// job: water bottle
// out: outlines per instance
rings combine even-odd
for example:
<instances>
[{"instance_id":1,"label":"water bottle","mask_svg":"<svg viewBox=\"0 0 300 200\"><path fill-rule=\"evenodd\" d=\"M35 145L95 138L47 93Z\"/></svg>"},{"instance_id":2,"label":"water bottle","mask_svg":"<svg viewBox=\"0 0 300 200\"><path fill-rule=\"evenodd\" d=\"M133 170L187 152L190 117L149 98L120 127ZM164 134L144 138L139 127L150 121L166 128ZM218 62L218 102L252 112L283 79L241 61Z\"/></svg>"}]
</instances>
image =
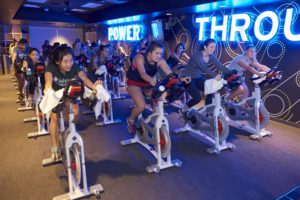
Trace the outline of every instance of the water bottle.
<instances>
[{"instance_id":1,"label":"water bottle","mask_svg":"<svg viewBox=\"0 0 300 200\"><path fill-rule=\"evenodd\" d=\"M31 70L32 69L28 68L26 74L27 76L31 76L32 74Z\"/></svg>"}]
</instances>

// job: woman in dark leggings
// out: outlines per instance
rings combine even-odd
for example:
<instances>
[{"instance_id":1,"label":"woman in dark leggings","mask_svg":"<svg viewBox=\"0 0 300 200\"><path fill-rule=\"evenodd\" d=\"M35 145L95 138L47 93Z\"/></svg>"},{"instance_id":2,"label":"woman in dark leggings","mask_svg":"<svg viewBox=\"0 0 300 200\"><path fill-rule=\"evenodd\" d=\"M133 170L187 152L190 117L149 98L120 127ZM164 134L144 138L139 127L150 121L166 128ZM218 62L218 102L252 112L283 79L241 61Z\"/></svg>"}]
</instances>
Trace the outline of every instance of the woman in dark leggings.
<instances>
[{"instance_id":1,"label":"woman in dark leggings","mask_svg":"<svg viewBox=\"0 0 300 200\"><path fill-rule=\"evenodd\" d=\"M217 80L221 80L221 76L217 73L209 69L208 65L212 63L215 66L219 69L224 73L228 73L230 70L223 66L213 53L215 52L216 43L214 39L208 38L210 39L205 40L199 51L195 52L191 57L190 60L184 69L182 73L182 77L191 77L191 82L187 89L188 92L192 98L184 107L181 112L186 113L188 109L192 107L201 101L202 97L200 91L204 91L204 84L205 80L202 76L202 72L204 72L208 75L215 78ZM205 105L212 103L212 95L207 95Z\"/></svg>"},{"instance_id":2,"label":"woman in dark leggings","mask_svg":"<svg viewBox=\"0 0 300 200\"><path fill-rule=\"evenodd\" d=\"M35 89L37 82L36 66L38 63L38 62L44 65L44 63L40 57L40 53L38 49L36 48L31 48L28 55L23 61L22 71L27 72L29 68L31 71L31 75L27 76L26 74L25 77L29 84L29 94L30 94L29 98L32 102L33 104L34 99L34 95ZM44 83L44 79L42 75L41 80L42 84Z\"/></svg>"}]
</instances>

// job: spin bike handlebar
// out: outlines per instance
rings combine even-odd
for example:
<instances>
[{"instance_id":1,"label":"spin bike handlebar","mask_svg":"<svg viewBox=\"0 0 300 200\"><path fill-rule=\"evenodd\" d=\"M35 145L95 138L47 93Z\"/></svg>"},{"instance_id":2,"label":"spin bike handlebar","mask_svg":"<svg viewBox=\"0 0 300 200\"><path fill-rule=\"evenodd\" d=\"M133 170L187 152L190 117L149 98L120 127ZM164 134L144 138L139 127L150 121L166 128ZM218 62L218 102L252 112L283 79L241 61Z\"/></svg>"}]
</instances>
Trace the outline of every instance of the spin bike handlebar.
<instances>
[{"instance_id":1,"label":"spin bike handlebar","mask_svg":"<svg viewBox=\"0 0 300 200\"><path fill-rule=\"evenodd\" d=\"M273 83L277 82L282 79L282 71L279 71L277 66L274 66L268 73L267 71L264 77L262 77L255 75L254 74L252 78L249 79L251 80L256 84L262 85L275 84Z\"/></svg>"},{"instance_id":2,"label":"spin bike handlebar","mask_svg":"<svg viewBox=\"0 0 300 200\"><path fill-rule=\"evenodd\" d=\"M63 95L59 102L57 106L52 109L52 112L57 113L59 113L62 109L63 103L68 99L69 99L71 103L76 104L77 101L76 100L80 95L80 97L83 95L84 91L84 85L82 80L73 78L75 79L71 79L66 85L63 92Z\"/></svg>"},{"instance_id":3,"label":"spin bike handlebar","mask_svg":"<svg viewBox=\"0 0 300 200\"><path fill-rule=\"evenodd\" d=\"M174 93L174 92L174 88L179 89L180 89L181 92L183 88L184 87L186 86L185 82L179 82L178 74L176 73L172 73L168 75L167 75L165 79L158 82L157 83L155 86L151 86L150 84L144 87L146 89L151 89L152 87L152 93L151 98L155 100L158 100L164 92L169 91L173 91L173 92L170 93ZM166 99L169 101L172 99L168 98ZM168 93L167 97L173 95L169 95ZM182 91L181 95L183 93Z\"/></svg>"},{"instance_id":4,"label":"spin bike handlebar","mask_svg":"<svg viewBox=\"0 0 300 200\"><path fill-rule=\"evenodd\" d=\"M84 85L82 80L78 79L71 79L66 85L63 92L63 95L62 100L69 99L74 102L79 97L83 95L84 91Z\"/></svg>"}]
</instances>

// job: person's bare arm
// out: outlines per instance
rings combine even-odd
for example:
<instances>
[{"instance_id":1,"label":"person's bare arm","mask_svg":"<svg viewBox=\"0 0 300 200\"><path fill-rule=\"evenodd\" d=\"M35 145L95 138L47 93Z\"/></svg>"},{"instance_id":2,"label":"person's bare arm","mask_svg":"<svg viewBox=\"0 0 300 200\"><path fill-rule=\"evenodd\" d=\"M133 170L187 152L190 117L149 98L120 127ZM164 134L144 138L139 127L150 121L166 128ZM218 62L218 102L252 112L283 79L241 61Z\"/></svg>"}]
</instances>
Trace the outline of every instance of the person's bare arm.
<instances>
[{"instance_id":1,"label":"person's bare arm","mask_svg":"<svg viewBox=\"0 0 300 200\"><path fill-rule=\"evenodd\" d=\"M44 76L45 78L45 84L44 95L45 93L48 89L52 89L52 85L53 77L52 73L48 72L45 72Z\"/></svg>"},{"instance_id":2,"label":"person's bare arm","mask_svg":"<svg viewBox=\"0 0 300 200\"><path fill-rule=\"evenodd\" d=\"M20 70L25 71L26 71L28 67L28 64L26 60L23 60L22 69Z\"/></svg>"},{"instance_id":3,"label":"person's bare arm","mask_svg":"<svg viewBox=\"0 0 300 200\"><path fill-rule=\"evenodd\" d=\"M269 70L271 69L266 66L261 64L256 61L253 63L253 66L261 70L266 72L271 71Z\"/></svg>"},{"instance_id":4,"label":"person's bare arm","mask_svg":"<svg viewBox=\"0 0 300 200\"><path fill-rule=\"evenodd\" d=\"M93 71L97 70L98 66L98 56L94 56L92 59L92 67L91 67Z\"/></svg>"},{"instance_id":5,"label":"person's bare arm","mask_svg":"<svg viewBox=\"0 0 300 200\"><path fill-rule=\"evenodd\" d=\"M250 72L259 76L263 76L263 74L259 72L252 67L248 65L242 61L239 61L237 64L241 66L243 68L250 71Z\"/></svg>"},{"instance_id":6,"label":"person's bare arm","mask_svg":"<svg viewBox=\"0 0 300 200\"><path fill-rule=\"evenodd\" d=\"M158 67L160 67L165 74L168 75L173 72L170 70L170 68L164 59L161 59L158 63Z\"/></svg>"},{"instance_id":7,"label":"person's bare arm","mask_svg":"<svg viewBox=\"0 0 300 200\"><path fill-rule=\"evenodd\" d=\"M14 63L17 55L17 53L13 52L12 57L12 63Z\"/></svg>"},{"instance_id":8,"label":"person's bare arm","mask_svg":"<svg viewBox=\"0 0 300 200\"><path fill-rule=\"evenodd\" d=\"M84 84L88 86L90 88L94 90L95 90L97 85L100 84L100 81L97 81L93 84L86 76L83 71L81 71L78 73L78 77L83 80Z\"/></svg>"},{"instance_id":9,"label":"person's bare arm","mask_svg":"<svg viewBox=\"0 0 300 200\"><path fill-rule=\"evenodd\" d=\"M185 59L189 60L191 58L185 53L186 52L182 53L182 55Z\"/></svg>"}]
</instances>

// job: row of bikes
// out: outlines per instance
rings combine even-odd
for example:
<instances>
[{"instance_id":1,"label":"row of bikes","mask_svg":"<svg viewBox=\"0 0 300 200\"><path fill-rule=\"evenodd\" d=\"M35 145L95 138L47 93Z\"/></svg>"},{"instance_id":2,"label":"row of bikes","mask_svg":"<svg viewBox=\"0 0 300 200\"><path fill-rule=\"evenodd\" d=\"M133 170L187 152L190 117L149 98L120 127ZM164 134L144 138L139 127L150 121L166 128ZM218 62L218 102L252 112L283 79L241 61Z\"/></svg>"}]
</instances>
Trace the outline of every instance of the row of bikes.
<instances>
[{"instance_id":1,"label":"row of bikes","mask_svg":"<svg viewBox=\"0 0 300 200\"><path fill-rule=\"evenodd\" d=\"M95 93L91 93L87 99L82 98L86 89L81 80L71 80L63 90L63 94L55 108L59 110L60 116L59 147L62 159L54 161L50 158L43 160L43 165L46 166L59 162L63 163L68 174L69 192L60 196L55 197L52 199L76 199L93 194L100 198L100 192L103 192L103 187L99 184L88 187L86 173L84 149L84 145L81 137L76 130L74 122L74 115L71 104L69 107L69 128L65 128L64 120L62 110L65 101L69 100L70 104L80 101L91 110L94 110L96 106L101 106L101 121L97 121L96 125L101 126L119 123L122 121L114 119L112 103L112 99L122 99L119 88L119 74L121 70L118 66L122 66L122 60L118 60L99 67L95 72L97 79L102 80L103 88L108 92L110 97L108 101L104 101L99 104ZM197 138L208 141L211 145L206 152L218 154L223 150L227 149L234 150L235 146L227 141L230 132L229 125L235 125L239 128L250 131L252 134L249 138L261 140L265 136L270 136L273 134L265 130L269 122L269 115L261 99L261 87L276 83L282 79L282 72L275 67L262 78L258 77L253 77L250 79L255 85L251 96L240 102L228 101L221 95L219 90L213 93L213 100L211 104L205 106L198 110L194 109L189 109L186 117L181 116L184 124L182 128L174 130L174 134L177 134L186 132ZM180 160L171 158L171 140L168 120L164 108L164 104L172 105L173 101L188 97L186 89L189 86L185 83L180 81L177 73L172 73L162 80L157 82L156 86L145 86L152 90L151 98L154 103L155 108L153 113L146 117L141 114L138 118L135 136L131 139L120 141L123 146L136 143L144 147L155 157L156 161L153 165L146 167L147 173L157 173L163 169L175 166L179 167L183 164ZM29 133L28 138L36 138L40 136L49 134L49 117L46 113L42 113L39 105L43 97L42 86L40 79L44 71L44 66L41 64L36 66L37 85L34 96L34 103L25 94L24 103L25 106L18 111L35 110L35 116L24 120L24 122L37 122L37 132ZM237 88L243 81L243 77L238 76L235 70L223 76L222 85L228 92ZM27 83L24 87L24 94L28 93ZM85 112L86 115L92 112Z\"/></svg>"}]
</instances>

